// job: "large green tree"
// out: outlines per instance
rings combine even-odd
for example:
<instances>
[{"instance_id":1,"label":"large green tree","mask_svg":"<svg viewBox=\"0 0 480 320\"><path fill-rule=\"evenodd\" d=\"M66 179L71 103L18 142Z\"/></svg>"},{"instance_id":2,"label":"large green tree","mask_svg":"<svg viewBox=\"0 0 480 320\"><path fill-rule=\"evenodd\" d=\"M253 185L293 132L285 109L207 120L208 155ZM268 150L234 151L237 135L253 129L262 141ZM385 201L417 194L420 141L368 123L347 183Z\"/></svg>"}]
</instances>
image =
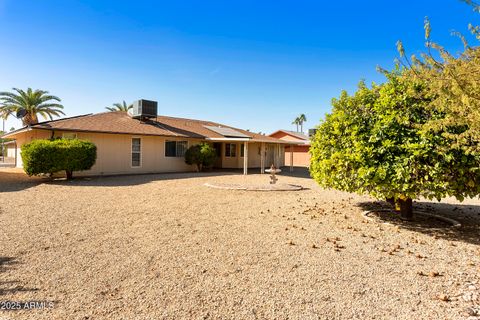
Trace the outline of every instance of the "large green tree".
<instances>
[{"instance_id":1,"label":"large green tree","mask_svg":"<svg viewBox=\"0 0 480 320\"><path fill-rule=\"evenodd\" d=\"M480 149L477 142L480 138L480 76L480 48L478 44L473 46L468 42L466 37L459 32L453 32L463 44L464 50L457 54L453 54L446 48L432 40L430 21L426 17L425 22L425 41L426 51L419 56L412 55L409 59L406 54L402 41L397 42L397 46L400 56L398 63L411 70L411 75L428 82L428 91L433 98L429 106L444 113L444 117L427 123L426 127L440 132L451 139L453 143L468 150ZM480 40L480 27L469 24L468 28L476 43ZM460 134L451 134L445 130L447 127L462 125L467 129ZM476 12L480 12L480 7L477 2L469 0L462 1L471 5Z\"/></svg>"},{"instance_id":2,"label":"large green tree","mask_svg":"<svg viewBox=\"0 0 480 320\"><path fill-rule=\"evenodd\" d=\"M60 98L49 94L48 91L40 90L33 90L29 88L25 91L17 88L13 88L13 92L0 92L0 117L8 118L12 114L14 114L21 109L25 110L26 114L22 119L24 125L29 125L38 123L38 115L41 115L43 118L52 120L54 116L64 115L63 108L63 105L56 102L61 102Z\"/></svg>"},{"instance_id":3,"label":"large green tree","mask_svg":"<svg viewBox=\"0 0 480 320\"><path fill-rule=\"evenodd\" d=\"M426 122L441 120L445 114L430 107L430 103L435 97L431 96L425 81L411 76L405 71L398 71L388 74L386 83L369 88L362 82L353 96L343 92L338 100L334 98L332 111L319 126L311 146L311 175L321 186L351 192L366 193L378 198L393 199L400 208L401 216L406 219L412 219L412 200L421 197L440 199L446 196L454 196L461 200L465 197L477 196L480 192L480 173L478 165L480 158L479 153L468 153L463 148L452 145L452 139L440 132L424 128ZM461 126L451 126L444 131L452 135L460 134L466 129Z\"/></svg>"}]
</instances>

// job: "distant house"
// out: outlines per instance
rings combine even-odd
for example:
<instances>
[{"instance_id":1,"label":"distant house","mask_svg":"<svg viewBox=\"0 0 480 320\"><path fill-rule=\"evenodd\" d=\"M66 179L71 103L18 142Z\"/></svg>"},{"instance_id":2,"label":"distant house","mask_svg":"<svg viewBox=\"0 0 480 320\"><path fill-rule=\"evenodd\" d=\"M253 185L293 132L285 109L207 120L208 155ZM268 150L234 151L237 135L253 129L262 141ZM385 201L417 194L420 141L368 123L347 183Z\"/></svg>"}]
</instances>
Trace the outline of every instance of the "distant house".
<instances>
[{"instance_id":1,"label":"distant house","mask_svg":"<svg viewBox=\"0 0 480 320\"><path fill-rule=\"evenodd\" d=\"M278 130L268 136L273 138L288 142L295 142L295 145L289 145L285 146L284 151L284 163L289 166L294 164L296 166L303 166L308 167L310 164L310 153L309 155L310 142L309 137L304 134L300 132L296 132L287 130ZM293 158L293 164L290 162Z\"/></svg>"},{"instance_id":2,"label":"distant house","mask_svg":"<svg viewBox=\"0 0 480 320\"><path fill-rule=\"evenodd\" d=\"M216 150L218 158L214 168L223 168L242 169L245 175L249 168L259 168L263 174L265 168L273 164L277 167L284 166L284 158L285 148L290 142L209 121L198 120L163 116L137 117L125 112L118 111L84 115L39 123L7 133L3 137L14 139L16 163L16 167L23 167L20 154L22 145L35 139L45 139L61 137L66 138L76 138L89 140L97 145L97 161L90 171L80 172L76 175L95 175L193 171L194 167L186 164L184 160L185 151L191 146L203 142L211 143Z\"/></svg>"}]
</instances>

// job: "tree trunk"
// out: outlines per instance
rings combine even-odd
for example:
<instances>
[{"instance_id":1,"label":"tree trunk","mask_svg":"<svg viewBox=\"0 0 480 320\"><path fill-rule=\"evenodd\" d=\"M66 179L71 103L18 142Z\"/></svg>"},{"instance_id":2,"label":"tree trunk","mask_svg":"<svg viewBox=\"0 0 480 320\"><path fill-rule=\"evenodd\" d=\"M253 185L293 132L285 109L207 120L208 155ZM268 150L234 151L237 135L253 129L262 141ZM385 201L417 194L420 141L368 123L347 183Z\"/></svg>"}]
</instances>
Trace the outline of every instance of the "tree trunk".
<instances>
[{"instance_id":1,"label":"tree trunk","mask_svg":"<svg viewBox=\"0 0 480 320\"><path fill-rule=\"evenodd\" d=\"M401 219L406 220L412 220L413 218L413 202L411 198L403 198L401 197L397 199L397 203L399 207L400 215Z\"/></svg>"},{"instance_id":2,"label":"tree trunk","mask_svg":"<svg viewBox=\"0 0 480 320\"><path fill-rule=\"evenodd\" d=\"M67 180L71 180L73 177L73 171L69 170L66 170L66 176Z\"/></svg>"}]
</instances>

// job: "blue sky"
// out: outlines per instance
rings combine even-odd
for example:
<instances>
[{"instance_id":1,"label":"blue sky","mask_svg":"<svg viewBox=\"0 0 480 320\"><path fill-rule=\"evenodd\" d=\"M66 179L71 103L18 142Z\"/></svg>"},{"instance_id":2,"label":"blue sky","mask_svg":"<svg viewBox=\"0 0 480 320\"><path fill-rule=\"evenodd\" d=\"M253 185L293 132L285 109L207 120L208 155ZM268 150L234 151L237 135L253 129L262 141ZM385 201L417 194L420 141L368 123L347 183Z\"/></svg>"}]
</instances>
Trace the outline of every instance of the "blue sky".
<instances>
[{"instance_id":1,"label":"blue sky","mask_svg":"<svg viewBox=\"0 0 480 320\"><path fill-rule=\"evenodd\" d=\"M376 65L390 68L396 55L395 42L402 39L409 53L420 53L423 48L423 22L425 15L431 18L434 39L455 51L461 48L459 40L449 35L453 29L467 33L467 23L480 24L480 16L472 12L471 8L457 0L391 1L380 0L362 1L207 1L44 1L0 0L0 91L9 90L13 87L45 89L61 98L68 116L105 111L105 107L122 100L129 102L141 98L158 100L160 114L211 120L247 129L269 133L279 128L294 128L290 123L300 113L307 114L306 128L313 127L331 108L330 99L339 95L342 89L353 91L359 80L382 82L384 78L376 72ZM6 128L21 126L17 120L9 119Z\"/></svg>"}]
</instances>

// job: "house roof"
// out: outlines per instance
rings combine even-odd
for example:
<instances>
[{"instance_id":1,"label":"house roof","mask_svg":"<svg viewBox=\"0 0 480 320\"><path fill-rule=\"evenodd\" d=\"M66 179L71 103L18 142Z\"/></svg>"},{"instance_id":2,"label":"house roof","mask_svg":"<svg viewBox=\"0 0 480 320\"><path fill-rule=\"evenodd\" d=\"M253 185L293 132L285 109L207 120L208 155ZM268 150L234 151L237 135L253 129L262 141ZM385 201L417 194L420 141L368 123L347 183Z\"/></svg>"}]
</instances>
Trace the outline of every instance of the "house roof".
<instances>
[{"instance_id":1,"label":"house roof","mask_svg":"<svg viewBox=\"0 0 480 320\"><path fill-rule=\"evenodd\" d=\"M294 137L300 139L298 140L308 141L309 143L309 137L303 133L302 132L298 132L287 130L279 129L268 136L272 136L280 132L282 132L286 134Z\"/></svg>"},{"instance_id":2,"label":"house roof","mask_svg":"<svg viewBox=\"0 0 480 320\"><path fill-rule=\"evenodd\" d=\"M182 138L194 138L210 140L239 140L274 143L291 143L274 138L240 129L209 121L160 116L146 120L133 119L127 112L117 111L115 112L106 112L94 114L88 114L74 117L42 122L7 133L3 137L12 137L21 132L37 129L40 130L55 130L85 132L92 132L116 134L126 134L177 137ZM238 137L233 137L229 135L222 135L221 132L239 132ZM230 130L211 130L214 128L227 128Z\"/></svg>"}]
</instances>

